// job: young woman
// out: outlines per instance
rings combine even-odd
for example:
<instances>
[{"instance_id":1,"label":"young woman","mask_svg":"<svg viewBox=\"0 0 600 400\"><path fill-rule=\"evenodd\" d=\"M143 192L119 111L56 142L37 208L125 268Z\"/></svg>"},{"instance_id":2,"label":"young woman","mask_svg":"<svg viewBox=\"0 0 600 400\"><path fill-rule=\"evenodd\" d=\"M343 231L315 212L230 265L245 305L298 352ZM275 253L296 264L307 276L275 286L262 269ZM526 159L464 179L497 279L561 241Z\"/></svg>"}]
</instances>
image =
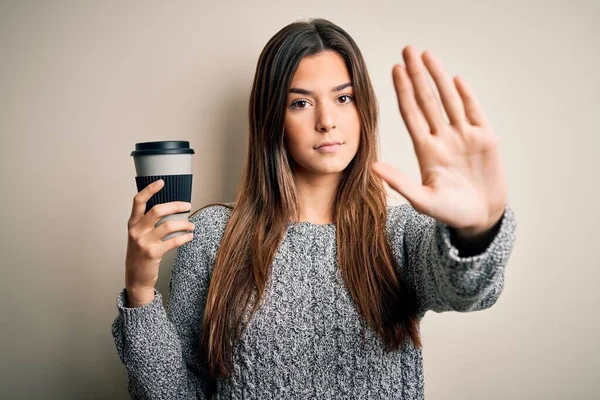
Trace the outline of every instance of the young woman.
<instances>
[{"instance_id":1,"label":"young woman","mask_svg":"<svg viewBox=\"0 0 600 400\"><path fill-rule=\"evenodd\" d=\"M118 353L129 373L129 392L133 398L164 399L231 398L384 398L421 399L425 396L419 323L428 310L469 312L493 306L503 289L505 267L514 244L516 222L507 201L507 190L498 141L471 90L462 78L449 79L438 59L429 51L421 55L410 45L403 50L405 64L393 67L393 77L401 114L413 141L422 176L422 183L412 182L392 167L378 161L377 103L361 52L347 32L325 19L295 22L283 28L268 42L259 58L249 103L250 135L244 174L234 203L206 205L187 220L153 227L162 216L190 209L177 201L156 206L144 215L145 204L162 186L160 180L135 195L129 225L125 289L117 296L118 315L112 327ZM167 308L163 308L161 294L154 288L162 255L179 246L172 272ZM409 204L387 206L384 181L408 200ZM432 74L443 104L443 111L429 86L426 71ZM171 232L190 229L194 233L162 242L160 238Z\"/></svg>"}]
</instances>

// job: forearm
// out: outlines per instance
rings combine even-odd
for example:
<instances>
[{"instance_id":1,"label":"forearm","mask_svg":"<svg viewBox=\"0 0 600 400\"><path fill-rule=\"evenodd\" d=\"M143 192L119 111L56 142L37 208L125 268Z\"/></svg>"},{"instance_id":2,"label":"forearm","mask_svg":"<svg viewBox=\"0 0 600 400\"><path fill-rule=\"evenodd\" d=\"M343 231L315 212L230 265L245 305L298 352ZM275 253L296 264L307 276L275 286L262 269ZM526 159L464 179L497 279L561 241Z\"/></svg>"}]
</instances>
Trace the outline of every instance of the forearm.
<instances>
[{"instance_id":1,"label":"forearm","mask_svg":"<svg viewBox=\"0 0 600 400\"><path fill-rule=\"evenodd\" d=\"M474 232L467 232L467 237L456 238L457 234L452 232L452 228L428 216L415 211L412 207L406 206L408 216L404 225L404 242L396 242L397 250L405 252L405 263L417 289L421 313L430 310L440 312L452 310L459 311L472 311L489 307L499 295L503 286L503 272L515 240L514 231L516 226L513 214L508 205L499 221L484 232L475 232L480 235L472 235Z\"/></svg>"},{"instance_id":2,"label":"forearm","mask_svg":"<svg viewBox=\"0 0 600 400\"><path fill-rule=\"evenodd\" d=\"M154 300L144 306L133 308L125 306L125 290L117 298L117 306L119 310L119 315L113 323L112 330L113 337L121 360L127 368L130 382L129 389L132 397L143 399L167 398L190 399L204 398L199 379L187 367L182 354L182 341L173 324L169 321L163 308L161 295L156 291Z\"/></svg>"}]
</instances>

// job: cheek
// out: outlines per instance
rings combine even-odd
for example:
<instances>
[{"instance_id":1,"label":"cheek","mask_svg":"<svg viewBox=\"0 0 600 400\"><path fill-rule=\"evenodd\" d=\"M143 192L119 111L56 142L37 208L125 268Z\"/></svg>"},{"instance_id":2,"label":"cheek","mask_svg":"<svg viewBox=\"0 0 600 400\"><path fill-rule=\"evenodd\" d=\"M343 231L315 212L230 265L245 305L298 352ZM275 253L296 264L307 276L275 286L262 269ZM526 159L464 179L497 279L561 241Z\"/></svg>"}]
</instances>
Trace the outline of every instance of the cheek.
<instances>
[{"instance_id":1,"label":"cheek","mask_svg":"<svg viewBox=\"0 0 600 400\"><path fill-rule=\"evenodd\" d=\"M303 133L304 125L298 121L294 120L291 118L287 118L284 124L285 138L287 143L293 146L295 145L302 144L303 141L306 142L307 135Z\"/></svg>"},{"instance_id":2,"label":"cheek","mask_svg":"<svg viewBox=\"0 0 600 400\"><path fill-rule=\"evenodd\" d=\"M349 142L358 143L360 139L361 125L358 113L355 114L348 118L345 122L343 129L346 134L346 140Z\"/></svg>"}]
</instances>

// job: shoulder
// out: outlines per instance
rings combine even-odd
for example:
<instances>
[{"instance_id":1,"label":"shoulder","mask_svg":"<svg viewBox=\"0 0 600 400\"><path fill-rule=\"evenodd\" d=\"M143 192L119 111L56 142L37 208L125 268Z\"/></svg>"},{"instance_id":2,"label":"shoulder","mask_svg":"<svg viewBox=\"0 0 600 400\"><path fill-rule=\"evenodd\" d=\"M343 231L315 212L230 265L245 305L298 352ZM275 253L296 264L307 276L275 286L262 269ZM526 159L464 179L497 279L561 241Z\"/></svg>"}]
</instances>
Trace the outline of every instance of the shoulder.
<instances>
[{"instance_id":1,"label":"shoulder","mask_svg":"<svg viewBox=\"0 0 600 400\"><path fill-rule=\"evenodd\" d=\"M405 204L393 205L387 205L387 217L386 221L388 224L396 222L406 217L410 211L408 208L412 206L406 202Z\"/></svg>"},{"instance_id":2,"label":"shoulder","mask_svg":"<svg viewBox=\"0 0 600 400\"><path fill-rule=\"evenodd\" d=\"M231 213L233 207L233 203L213 203L205 206L199 209L192 213L189 217L190 222L197 223L207 224L212 225L217 225L222 224L227 222Z\"/></svg>"},{"instance_id":3,"label":"shoulder","mask_svg":"<svg viewBox=\"0 0 600 400\"><path fill-rule=\"evenodd\" d=\"M193 241L197 243L200 247L204 247L207 252L211 253L215 253L220 243L233 208L233 203L213 203L205 206L197 210L190 215L189 220L195 225Z\"/></svg>"},{"instance_id":4,"label":"shoulder","mask_svg":"<svg viewBox=\"0 0 600 400\"><path fill-rule=\"evenodd\" d=\"M405 240L406 236L425 239L427 234L435 223L434 219L417 211L409 202L404 204L387 206L386 231L388 241L394 251L397 255L402 256L405 244Z\"/></svg>"},{"instance_id":5,"label":"shoulder","mask_svg":"<svg viewBox=\"0 0 600 400\"><path fill-rule=\"evenodd\" d=\"M429 216L421 213L414 209L414 207L409 203L406 203L398 205L387 205L387 216L386 223L388 229L402 227L408 229L412 229L416 227L423 227L434 223L436 221Z\"/></svg>"},{"instance_id":6,"label":"shoulder","mask_svg":"<svg viewBox=\"0 0 600 400\"><path fill-rule=\"evenodd\" d=\"M405 204L393 205L387 205L386 227L388 230L392 229L397 232L399 227L404 227L408 218L415 215L413 214L416 212L410 203L403 203Z\"/></svg>"}]
</instances>

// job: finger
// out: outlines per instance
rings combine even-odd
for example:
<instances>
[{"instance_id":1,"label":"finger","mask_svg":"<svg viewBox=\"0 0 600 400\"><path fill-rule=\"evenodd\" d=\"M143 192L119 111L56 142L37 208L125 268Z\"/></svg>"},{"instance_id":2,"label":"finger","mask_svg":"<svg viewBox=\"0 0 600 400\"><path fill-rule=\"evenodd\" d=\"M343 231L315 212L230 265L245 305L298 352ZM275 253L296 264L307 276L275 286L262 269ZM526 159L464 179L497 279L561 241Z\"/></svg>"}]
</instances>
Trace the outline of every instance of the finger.
<instances>
[{"instance_id":1,"label":"finger","mask_svg":"<svg viewBox=\"0 0 600 400\"><path fill-rule=\"evenodd\" d=\"M484 126L488 125L488 121L474 93L466 82L462 77L458 76L454 78L458 92L461 97L464 104L466 115L470 121L474 125Z\"/></svg>"},{"instance_id":2,"label":"finger","mask_svg":"<svg viewBox=\"0 0 600 400\"><path fill-rule=\"evenodd\" d=\"M174 232L192 231L193 232L195 228L194 224L190 222L186 219L187 220L173 220L167 221L162 224L151 231L150 235L152 235L151 239L153 242L157 242L161 241L166 236Z\"/></svg>"},{"instance_id":3,"label":"finger","mask_svg":"<svg viewBox=\"0 0 600 400\"><path fill-rule=\"evenodd\" d=\"M194 236L193 233L188 233L180 235L171 238L165 241L163 241L156 245L159 249L160 254L164 255L171 250L191 241L192 241Z\"/></svg>"},{"instance_id":4,"label":"finger","mask_svg":"<svg viewBox=\"0 0 600 400\"><path fill-rule=\"evenodd\" d=\"M437 86L443 104L450 123L455 126L462 126L467 122L464 108L462 100L454 84L447 74L440 60L432 52L428 51L424 53L423 58L424 63L431 74Z\"/></svg>"},{"instance_id":5,"label":"finger","mask_svg":"<svg viewBox=\"0 0 600 400\"><path fill-rule=\"evenodd\" d=\"M413 87L405 68L401 65L395 65L392 72L395 89L400 112L411 137L414 143L423 139L424 135L429 135L429 128L426 120L416 102Z\"/></svg>"},{"instance_id":6,"label":"finger","mask_svg":"<svg viewBox=\"0 0 600 400\"><path fill-rule=\"evenodd\" d=\"M163 239L159 237L157 241L154 236L148 235L142 239L142 246L150 248L149 253L151 254L151 258L156 259L162 259L167 252L186 243L191 241L193 238L193 233L187 233L175 236L165 241L160 240Z\"/></svg>"},{"instance_id":7,"label":"finger","mask_svg":"<svg viewBox=\"0 0 600 400\"><path fill-rule=\"evenodd\" d=\"M430 203L429 199L430 197L427 188L422 185L416 183L409 178L403 173L390 165L382 162L374 162L371 167L374 172L387 182L389 186L403 196L418 210L425 210L429 209L428 204Z\"/></svg>"},{"instance_id":8,"label":"finger","mask_svg":"<svg viewBox=\"0 0 600 400\"><path fill-rule=\"evenodd\" d=\"M144 216L147 202L151 197L163 187L164 181L160 179L155 181L148 185L138 193L134 196L132 208L131 216L129 220L129 229L134 225Z\"/></svg>"},{"instance_id":9,"label":"finger","mask_svg":"<svg viewBox=\"0 0 600 400\"><path fill-rule=\"evenodd\" d=\"M163 203L154 205L144 216L139 222L135 228L137 234L142 235L146 235L150 231L155 228L156 224L161 218L165 216L188 211L192 208L190 203L176 201L174 202Z\"/></svg>"},{"instance_id":10,"label":"finger","mask_svg":"<svg viewBox=\"0 0 600 400\"><path fill-rule=\"evenodd\" d=\"M435 96L429 83L426 70L422 61L413 46L407 46L403 52L408 74L412 81L417 101L428 123L432 134L440 133L443 129L445 122L442 115L440 106Z\"/></svg>"}]
</instances>

